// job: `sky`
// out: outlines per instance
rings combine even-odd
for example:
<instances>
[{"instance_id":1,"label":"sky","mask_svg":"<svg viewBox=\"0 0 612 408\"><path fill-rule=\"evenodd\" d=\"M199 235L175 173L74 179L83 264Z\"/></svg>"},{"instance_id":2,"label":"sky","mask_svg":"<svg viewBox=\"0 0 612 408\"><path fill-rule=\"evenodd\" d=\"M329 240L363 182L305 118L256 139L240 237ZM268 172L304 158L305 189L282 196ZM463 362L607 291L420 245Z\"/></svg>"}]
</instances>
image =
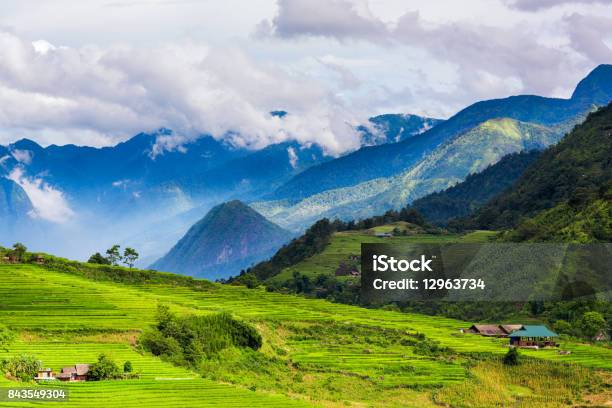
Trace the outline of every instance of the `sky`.
<instances>
[{"instance_id":1,"label":"sky","mask_svg":"<svg viewBox=\"0 0 612 408\"><path fill-rule=\"evenodd\" d=\"M353 127L380 113L409 113L445 119L475 101L524 93L568 98L577 82L600 63L612 63L612 0L461 0L246 0L93 0L83 1L51 0L0 1L0 145L26 137L42 144L112 145L142 131L151 131L163 127L174 130L175 139L165 140L159 151L174 149L203 134L230 138L235 145L256 149L289 139L321 145L334 156L359 147L359 138ZM272 109L290 112L283 119L269 114Z\"/></svg>"}]
</instances>

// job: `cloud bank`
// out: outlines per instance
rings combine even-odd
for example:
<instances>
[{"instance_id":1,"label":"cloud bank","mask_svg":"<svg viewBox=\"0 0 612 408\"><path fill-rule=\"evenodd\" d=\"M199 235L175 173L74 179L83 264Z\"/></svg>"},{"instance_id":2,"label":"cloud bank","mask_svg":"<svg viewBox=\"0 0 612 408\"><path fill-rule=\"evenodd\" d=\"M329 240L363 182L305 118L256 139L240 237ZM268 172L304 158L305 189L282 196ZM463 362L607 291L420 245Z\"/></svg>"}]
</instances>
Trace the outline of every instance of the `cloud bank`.
<instances>
[{"instance_id":1,"label":"cloud bank","mask_svg":"<svg viewBox=\"0 0 612 408\"><path fill-rule=\"evenodd\" d=\"M318 143L334 154L357 147L359 140L352 127L361 120L345 107L324 85L301 73L289 73L273 65L258 63L240 49L215 49L192 43L171 44L155 48L137 49L125 46L105 48L89 47L79 48L57 47L45 42L30 43L9 32L0 32L0 121L5 129L15 129L21 133L42 135L62 131L68 134L84 134L85 139L109 142L116 138L123 138L144 130L153 130L161 127L170 128L185 141L205 133L230 139L235 145L250 148L260 148L272 143L293 139L306 143ZM281 108L292 113L283 118L270 115L270 111Z\"/></svg>"},{"instance_id":2,"label":"cloud bank","mask_svg":"<svg viewBox=\"0 0 612 408\"><path fill-rule=\"evenodd\" d=\"M24 190L32 203L33 210L29 215L33 218L38 218L55 223L63 224L69 221L73 218L75 214L69 205L62 192L49 185L39 178L32 178L26 177L21 169L17 167L9 174L9 178L21 186Z\"/></svg>"}]
</instances>

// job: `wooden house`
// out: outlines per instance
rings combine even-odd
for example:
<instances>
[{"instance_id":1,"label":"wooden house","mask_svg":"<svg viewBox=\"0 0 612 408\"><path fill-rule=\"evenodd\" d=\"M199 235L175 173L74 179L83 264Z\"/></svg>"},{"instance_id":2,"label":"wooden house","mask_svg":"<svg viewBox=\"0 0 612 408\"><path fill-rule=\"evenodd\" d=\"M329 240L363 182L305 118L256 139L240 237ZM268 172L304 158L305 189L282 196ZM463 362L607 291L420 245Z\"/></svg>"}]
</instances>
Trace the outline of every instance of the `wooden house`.
<instances>
[{"instance_id":1,"label":"wooden house","mask_svg":"<svg viewBox=\"0 0 612 408\"><path fill-rule=\"evenodd\" d=\"M57 379L61 381L87 381L88 377L88 374L90 366L89 364L77 364L75 365L62 368L60 373L57 375Z\"/></svg>"},{"instance_id":2,"label":"wooden house","mask_svg":"<svg viewBox=\"0 0 612 408\"><path fill-rule=\"evenodd\" d=\"M508 335L517 330L521 329L524 326L521 324L506 324L504 325L500 325L500 327L506 335Z\"/></svg>"},{"instance_id":3,"label":"wooden house","mask_svg":"<svg viewBox=\"0 0 612 408\"><path fill-rule=\"evenodd\" d=\"M558 346L555 340L559 335L553 332L545 326L537 325L523 325L520 329L515 331L508 335L510 339L510 346L515 347L539 348L546 347L554 347Z\"/></svg>"},{"instance_id":4,"label":"wooden house","mask_svg":"<svg viewBox=\"0 0 612 408\"><path fill-rule=\"evenodd\" d=\"M56 379L53 372L51 368L45 368L38 370L37 374L34 378L35 381L47 381L54 380Z\"/></svg>"},{"instance_id":5,"label":"wooden house","mask_svg":"<svg viewBox=\"0 0 612 408\"><path fill-rule=\"evenodd\" d=\"M491 324L475 324L466 330L467 333L478 334L483 336L502 337L506 336L506 334L499 325Z\"/></svg>"}]
</instances>

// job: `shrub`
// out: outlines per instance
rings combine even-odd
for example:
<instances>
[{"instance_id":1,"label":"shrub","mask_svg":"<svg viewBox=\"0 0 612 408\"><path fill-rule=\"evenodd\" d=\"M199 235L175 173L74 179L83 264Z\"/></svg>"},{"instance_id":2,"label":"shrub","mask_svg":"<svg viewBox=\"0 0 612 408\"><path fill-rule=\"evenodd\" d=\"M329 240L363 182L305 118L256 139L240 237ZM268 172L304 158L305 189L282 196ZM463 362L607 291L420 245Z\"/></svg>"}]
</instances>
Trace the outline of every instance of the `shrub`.
<instances>
[{"instance_id":1,"label":"shrub","mask_svg":"<svg viewBox=\"0 0 612 408\"><path fill-rule=\"evenodd\" d=\"M503 364L511 366L515 366L520 364L520 355L517 349L513 347L512 349L511 347L503 358Z\"/></svg>"},{"instance_id":2,"label":"shrub","mask_svg":"<svg viewBox=\"0 0 612 408\"><path fill-rule=\"evenodd\" d=\"M130 361L126 361L124 364L123 368L123 372L126 373L131 373L133 370L132 363Z\"/></svg>"},{"instance_id":3,"label":"shrub","mask_svg":"<svg viewBox=\"0 0 612 408\"><path fill-rule=\"evenodd\" d=\"M24 354L16 356L2 362L2 367L5 372L11 376L19 380L24 382L33 380L37 373L41 369L42 363L37 358L31 355Z\"/></svg>"},{"instance_id":4,"label":"shrub","mask_svg":"<svg viewBox=\"0 0 612 408\"><path fill-rule=\"evenodd\" d=\"M229 313L221 313L204 316L195 316L177 317L164 306L159 306L157 317L157 323L153 329L142 334L138 342L142 348L156 355L165 356L177 364L184 363L191 366L198 366L203 358L213 356L222 350L230 347L249 348L257 351L262 345L262 338L255 328L244 322L234 319Z\"/></svg>"},{"instance_id":5,"label":"shrub","mask_svg":"<svg viewBox=\"0 0 612 408\"><path fill-rule=\"evenodd\" d=\"M10 343L11 344L15 337L15 334L5 326L0 324L0 349L5 349L3 350L8 351L7 347Z\"/></svg>"},{"instance_id":6,"label":"shrub","mask_svg":"<svg viewBox=\"0 0 612 408\"><path fill-rule=\"evenodd\" d=\"M94 381L112 379L120 377L120 370L116 363L111 359L104 354L100 354L97 362L91 365L89 372L89 378Z\"/></svg>"}]
</instances>

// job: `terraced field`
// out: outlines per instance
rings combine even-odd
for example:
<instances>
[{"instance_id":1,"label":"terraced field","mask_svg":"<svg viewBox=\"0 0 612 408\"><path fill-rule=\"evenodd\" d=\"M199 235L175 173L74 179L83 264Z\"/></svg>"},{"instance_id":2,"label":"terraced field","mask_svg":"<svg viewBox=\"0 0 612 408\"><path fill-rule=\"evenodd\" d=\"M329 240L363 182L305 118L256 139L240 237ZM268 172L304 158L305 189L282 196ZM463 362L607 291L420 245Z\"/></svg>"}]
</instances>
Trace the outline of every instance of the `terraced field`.
<instances>
[{"instance_id":1,"label":"terraced field","mask_svg":"<svg viewBox=\"0 0 612 408\"><path fill-rule=\"evenodd\" d=\"M366 232L360 231L339 232L334 234L329 245L321 253L308 258L284 270L269 280L282 282L292 278L294 271L314 279L318 275L334 275L336 269L343 262L350 262L350 255L360 255L361 243L381 243L390 244L413 243L473 243L486 242L496 233L489 231L476 231L465 235L451 234L432 235L428 234L399 235L392 237L376 237L375 233L387 233L392 232L394 228L404 229L406 223L399 223L376 227ZM347 277L344 279L352 279Z\"/></svg>"},{"instance_id":2,"label":"terraced field","mask_svg":"<svg viewBox=\"0 0 612 408\"><path fill-rule=\"evenodd\" d=\"M227 285L213 285L210 289L197 290L181 286L157 284L124 284L91 280L30 265L0 265L0 322L21 333L20 338L3 356L27 352L36 356L47 366L56 369L66 365L95 361L98 354L104 352L121 364L128 359L141 374L141 380L92 382L68 385L71 393L70 406L99 406L102 399L105 407L158 406L290 406L294 405L337 406L427 406L433 403L431 395L441 386L463 383L467 379L466 353L487 352L501 355L506 352L505 341L463 334L458 330L470 324L452 319L363 308ZM153 324L157 303L164 303L178 313L203 314L226 311L255 325L264 336L264 347L258 352L244 354L232 352L208 364L207 369L197 373L175 366L135 349L134 344L138 333ZM572 350L571 355L560 355L552 350L527 353L540 359L575 363L588 367L612 369L612 352L609 348L563 343L562 348ZM453 351L446 354L422 354L415 346L423 336ZM6 380L0 380L0 386L7 386Z\"/></svg>"}]
</instances>

